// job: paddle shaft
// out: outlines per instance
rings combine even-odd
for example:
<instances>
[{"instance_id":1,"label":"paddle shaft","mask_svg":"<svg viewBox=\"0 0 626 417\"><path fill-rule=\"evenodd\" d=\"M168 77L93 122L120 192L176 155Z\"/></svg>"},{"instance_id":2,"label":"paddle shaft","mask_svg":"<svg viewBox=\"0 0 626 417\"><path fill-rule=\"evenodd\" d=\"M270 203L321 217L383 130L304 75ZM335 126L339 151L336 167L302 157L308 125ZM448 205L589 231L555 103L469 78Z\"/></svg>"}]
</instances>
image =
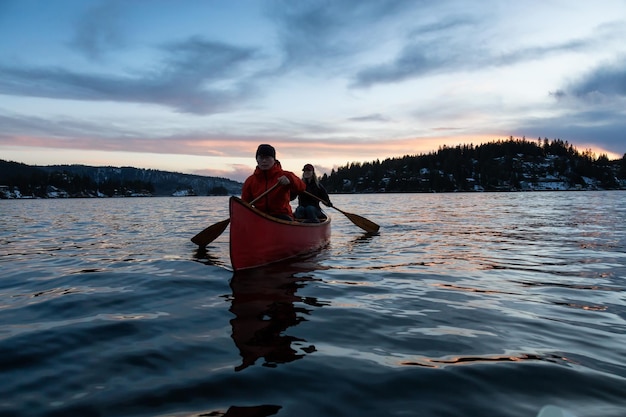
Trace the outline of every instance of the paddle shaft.
<instances>
[{"instance_id":1,"label":"paddle shaft","mask_svg":"<svg viewBox=\"0 0 626 417\"><path fill-rule=\"evenodd\" d=\"M252 205L263 197L265 196L279 185L278 181L276 184L275 184L260 195L251 201L249 204Z\"/></svg>"},{"instance_id":2,"label":"paddle shaft","mask_svg":"<svg viewBox=\"0 0 626 417\"><path fill-rule=\"evenodd\" d=\"M221 235L228 225L230 221L230 218L224 220L214 224L206 228L191 239L191 241L201 247L203 247L207 245ZM253 204L266 195L279 185L278 181L276 184L275 184L253 200L248 204L252 205Z\"/></svg>"},{"instance_id":3,"label":"paddle shaft","mask_svg":"<svg viewBox=\"0 0 626 417\"><path fill-rule=\"evenodd\" d=\"M222 234L230 222L230 218L213 224L202 231L190 239L192 242L201 247L204 247L215 240L218 236ZM280 184L277 182L260 195L249 203L251 205L255 203L260 199L265 196L271 191L275 188Z\"/></svg>"},{"instance_id":4,"label":"paddle shaft","mask_svg":"<svg viewBox=\"0 0 626 417\"><path fill-rule=\"evenodd\" d=\"M376 233L379 229L379 225L361 216L352 213L348 213L332 205L328 202L317 196L305 190L304 193L335 209L343 214L354 224L364 230L370 233Z\"/></svg>"},{"instance_id":5,"label":"paddle shaft","mask_svg":"<svg viewBox=\"0 0 626 417\"><path fill-rule=\"evenodd\" d=\"M305 190L304 193L318 200L328 206L330 206L330 203L315 195Z\"/></svg>"}]
</instances>

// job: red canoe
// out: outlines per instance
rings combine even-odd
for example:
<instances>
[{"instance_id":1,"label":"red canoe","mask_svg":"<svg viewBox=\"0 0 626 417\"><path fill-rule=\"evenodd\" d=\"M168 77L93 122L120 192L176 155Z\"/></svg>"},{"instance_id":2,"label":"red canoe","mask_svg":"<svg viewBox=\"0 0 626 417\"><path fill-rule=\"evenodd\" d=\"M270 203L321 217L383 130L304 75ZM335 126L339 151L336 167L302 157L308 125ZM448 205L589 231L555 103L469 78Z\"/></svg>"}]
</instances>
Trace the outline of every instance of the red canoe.
<instances>
[{"instance_id":1,"label":"red canoe","mask_svg":"<svg viewBox=\"0 0 626 417\"><path fill-rule=\"evenodd\" d=\"M232 196L229 203L230 217L230 252L231 264L234 271L253 268L279 261L317 250L327 244L330 239L330 217L319 223L305 223L294 221L288 221L277 219L264 213L249 205L239 198Z\"/></svg>"}]
</instances>

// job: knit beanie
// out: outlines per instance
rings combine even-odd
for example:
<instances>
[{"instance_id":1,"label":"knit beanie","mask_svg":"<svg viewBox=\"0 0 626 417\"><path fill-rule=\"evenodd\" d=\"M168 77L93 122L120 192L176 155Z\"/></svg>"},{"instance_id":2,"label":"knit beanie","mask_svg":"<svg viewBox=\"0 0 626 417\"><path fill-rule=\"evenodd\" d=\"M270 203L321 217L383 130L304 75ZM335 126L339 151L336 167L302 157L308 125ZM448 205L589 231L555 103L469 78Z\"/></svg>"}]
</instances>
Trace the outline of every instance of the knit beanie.
<instances>
[{"instance_id":1,"label":"knit beanie","mask_svg":"<svg viewBox=\"0 0 626 417\"><path fill-rule=\"evenodd\" d=\"M275 159L276 157L276 153L275 148L268 144L262 144L258 146L255 157L262 156L270 156Z\"/></svg>"}]
</instances>

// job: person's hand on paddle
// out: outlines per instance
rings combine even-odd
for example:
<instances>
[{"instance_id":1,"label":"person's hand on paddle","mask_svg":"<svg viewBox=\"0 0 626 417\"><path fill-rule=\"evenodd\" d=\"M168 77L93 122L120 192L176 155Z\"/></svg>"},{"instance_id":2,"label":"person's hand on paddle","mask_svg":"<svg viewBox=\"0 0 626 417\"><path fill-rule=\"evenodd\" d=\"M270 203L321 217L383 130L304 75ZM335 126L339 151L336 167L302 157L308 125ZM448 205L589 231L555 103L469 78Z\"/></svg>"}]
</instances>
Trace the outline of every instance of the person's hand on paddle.
<instances>
[{"instance_id":1,"label":"person's hand on paddle","mask_svg":"<svg viewBox=\"0 0 626 417\"><path fill-rule=\"evenodd\" d=\"M284 175L277 179L277 182L281 185L289 185L290 183L290 181L288 177Z\"/></svg>"}]
</instances>

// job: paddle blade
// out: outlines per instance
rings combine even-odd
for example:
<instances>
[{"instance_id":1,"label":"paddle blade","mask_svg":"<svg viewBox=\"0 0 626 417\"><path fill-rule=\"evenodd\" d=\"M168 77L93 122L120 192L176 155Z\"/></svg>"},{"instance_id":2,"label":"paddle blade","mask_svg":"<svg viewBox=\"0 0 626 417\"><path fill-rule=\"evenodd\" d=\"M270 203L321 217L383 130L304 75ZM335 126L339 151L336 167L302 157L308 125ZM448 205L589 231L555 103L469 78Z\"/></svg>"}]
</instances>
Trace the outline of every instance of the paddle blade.
<instances>
[{"instance_id":1,"label":"paddle blade","mask_svg":"<svg viewBox=\"0 0 626 417\"><path fill-rule=\"evenodd\" d=\"M354 224L367 232L372 233L376 233L379 229L379 225L361 216L351 213L345 212L341 210L336 208L339 211L343 214Z\"/></svg>"},{"instance_id":2,"label":"paddle blade","mask_svg":"<svg viewBox=\"0 0 626 417\"><path fill-rule=\"evenodd\" d=\"M203 247L210 243L223 233L230 221L230 219L227 219L212 225L208 227L193 237L192 236L191 241L201 247Z\"/></svg>"}]
</instances>

